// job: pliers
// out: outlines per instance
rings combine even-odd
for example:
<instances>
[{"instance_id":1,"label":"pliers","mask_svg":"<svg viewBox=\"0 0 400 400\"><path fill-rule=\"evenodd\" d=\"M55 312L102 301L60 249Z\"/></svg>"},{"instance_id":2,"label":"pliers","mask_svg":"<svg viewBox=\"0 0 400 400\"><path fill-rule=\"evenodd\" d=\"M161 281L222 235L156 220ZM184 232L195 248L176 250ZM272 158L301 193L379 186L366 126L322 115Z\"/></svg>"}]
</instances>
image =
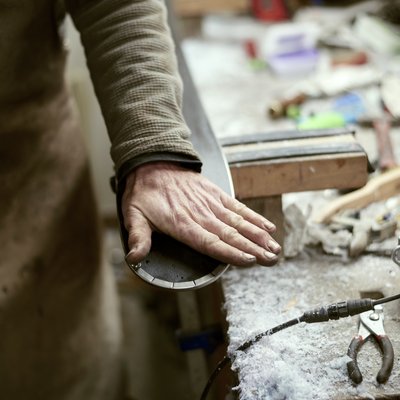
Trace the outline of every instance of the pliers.
<instances>
[{"instance_id":1,"label":"pliers","mask_svg":"<svg viewBox=\"0 0 400 400\"><path fill-rule=\"evenodd\" d=\"M385 333L383 323L384 319L383 308L381 305L376 305L374 309L360 314L360 322L358 334L352 340L349 346L347 354L351 359L347 364L347 368L350 379L356 384L361 383L363 378L357 363L357 355L362 346L368 338L373 337L378 344L383 354L382 366L377 375L377 382L381 384L387 381L393 368L394 358L393 346L389 338Z\"/></svg>"}]
</instances>

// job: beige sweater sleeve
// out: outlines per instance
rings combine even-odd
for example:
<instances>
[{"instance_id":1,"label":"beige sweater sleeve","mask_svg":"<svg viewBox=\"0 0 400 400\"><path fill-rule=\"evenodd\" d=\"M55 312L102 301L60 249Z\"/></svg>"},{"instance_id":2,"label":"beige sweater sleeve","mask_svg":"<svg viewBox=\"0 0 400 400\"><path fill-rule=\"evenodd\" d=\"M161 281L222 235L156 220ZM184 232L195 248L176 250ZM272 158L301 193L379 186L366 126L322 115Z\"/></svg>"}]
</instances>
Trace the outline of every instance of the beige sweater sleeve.
<instances>
[{"instance_id":1,"label":"beige sweater sleeve","mask_svg":"<svg viewBox=\"0 0 400 400\"><path fill-rule=\"evenodd\" d=\"M183 119L181 110L182 92L182 83L178 74L173 42L167 25L165 7L161 0L65 0L67 9L80 33L96 94L98 98L111 140L111 154L117 172L123 164L136 158L159 153L169 153L198 161L198 156L189 140L189 130Z\"/></svg>"}]
</instances>

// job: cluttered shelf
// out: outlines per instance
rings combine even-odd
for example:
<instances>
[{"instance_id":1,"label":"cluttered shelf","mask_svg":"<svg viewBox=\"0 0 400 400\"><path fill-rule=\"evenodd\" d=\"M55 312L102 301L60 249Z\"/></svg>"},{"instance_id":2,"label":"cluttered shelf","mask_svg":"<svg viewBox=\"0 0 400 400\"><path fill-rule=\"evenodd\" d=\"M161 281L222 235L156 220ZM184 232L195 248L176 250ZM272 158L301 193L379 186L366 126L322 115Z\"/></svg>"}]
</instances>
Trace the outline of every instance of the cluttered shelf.
<instances>
[{"instance_id":1,"label":"cluttered shelf","mask_svg":"<svg viewBox=\"0 0 400 400\"><path fill-rule=\"evenodd\" d=\"M231 352L253 335L294 317L315 306L367 295L392 295L400 285L400 270L389 257L397 242L400 207L400 179L397 165L400 158L400 104L398 100L400 85L400 31L382 13L380 1L365 1L346 8L311 7L301 8L291 21L284 24L269 24L244 16L208 15L202 19L202 36L185 38L183 49L213 130L222 143L238 137L275 134L346 129L354 133L355 141L363 148L375 170L370 176L369 191L365 187L344 196L338 189L361 186L365 184L349 183L358 172L350 167L334 182L332 173L324 176L324 182L311 187L306 184L318 168L314 157L307 159L308 178L295 176L286 187L271 179L276 160L262 173L260 169L251 170L256 182L242 198L281 194L285 234L283 238L285 257L277 268L230 269L223 277L222 284L226 300L229 346ZM358 386L347 377L347 346L358 330L358 319L354 318L317 325L294 327L271 338L265 338L247 351L235 354L233 368L238 373L240 399L350 399L400 395L398 355L400 350L399 307L397 303L385 305L385 329L391 339L395 353L394 367L387 384L377 384L375 377L380 367L380 355L370 342L358 357L365 379ZM330 210L342 195L344 199L322 223L316 221L323 210ZM240 159L237 163L231 162L231 171L247 163ZM331 170L339 169L343 162L335 160ZM303 161L295 158L295 169L300 170ZM272 152L279 146L274 144L268 151ZM282 143L287 145L287 139L283 136ZM349 203L343 201L351 195Z\"/></svg>"}]
</instances>

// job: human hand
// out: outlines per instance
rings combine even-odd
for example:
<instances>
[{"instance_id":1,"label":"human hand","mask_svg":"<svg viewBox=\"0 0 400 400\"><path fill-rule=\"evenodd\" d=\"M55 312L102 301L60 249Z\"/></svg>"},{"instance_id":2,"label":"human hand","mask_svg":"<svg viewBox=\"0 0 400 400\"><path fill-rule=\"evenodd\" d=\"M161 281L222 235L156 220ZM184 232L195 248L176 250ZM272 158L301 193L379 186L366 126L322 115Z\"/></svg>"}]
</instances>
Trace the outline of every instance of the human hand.
<instances>
[{"instance_id":1,"label":"human hand","mask_svg":"<svg viewBox=\"0 0 400 400\"><path fill-rule=\"evenodd\" d=\"M281 249L270 234L277 230L272 223L227 194L202 175L173 163L165 162L155 162L140 166L128 175L122 199L122 210L125 227L129 234L128 245L130 250L127 256L127 263L136 264L143 260L151 249L151 235L153 230L164 233L182 242L196 250L222 262L239 266L250 266L256 264L270 266L276 263Z\"/></svg>"}]
</instances>

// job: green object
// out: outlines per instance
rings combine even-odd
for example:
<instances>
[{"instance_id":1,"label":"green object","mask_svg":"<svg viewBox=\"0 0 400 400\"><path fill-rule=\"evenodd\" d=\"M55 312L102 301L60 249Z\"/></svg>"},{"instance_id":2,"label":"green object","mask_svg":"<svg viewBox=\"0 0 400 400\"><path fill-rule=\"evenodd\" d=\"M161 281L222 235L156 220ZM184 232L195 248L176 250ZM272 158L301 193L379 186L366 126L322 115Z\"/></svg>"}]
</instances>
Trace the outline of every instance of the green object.
<instances>
[{"instance_id":1,"label":"green object","mask_svg":"<svg viewBox=\"0 0 400 400\"><path fill-rule=\"evenodd\" d=\"M286 116L291 119L298 119L300 116L301 111L299 106L294 104L288 106L286 112Z\"/></svg>"},{"instance_id":2,"label":"green object","mask_svg":"<svg viewBox=\"0 0 400 400\"><path fill-rule=\"evenodd\" d=\"M346 122L342 114L335 112L321 112L323 113L316 114L300 121L297 127L299 130L318 129L337 128L346 126Z\"/></svg>"},{"instance_id":3,"label":"green object","mask_svg":"<svg viewBox=\"0 0 400 400\"><path fill-rule=\"evenodd\" d=\"M266 69L267 65L265 61L261 59L255 58L250 60L249 59L249 64L252 69L258 71L258 70L262 70Z\"/></svg>"}]
</instances>

